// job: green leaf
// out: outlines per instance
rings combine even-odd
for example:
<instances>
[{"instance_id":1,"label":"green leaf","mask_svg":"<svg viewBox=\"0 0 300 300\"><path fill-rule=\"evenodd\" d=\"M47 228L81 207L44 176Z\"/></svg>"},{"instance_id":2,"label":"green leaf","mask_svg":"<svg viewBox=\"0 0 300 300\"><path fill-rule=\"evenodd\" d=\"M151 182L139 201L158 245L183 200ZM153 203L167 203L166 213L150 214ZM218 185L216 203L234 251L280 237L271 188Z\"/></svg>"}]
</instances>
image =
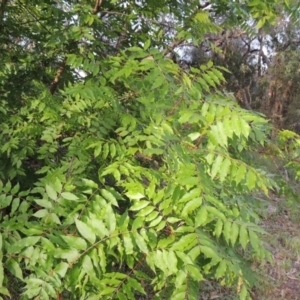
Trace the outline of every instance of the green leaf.
<instances>
[{"instance_id":1,"label":"green leaf","mask_svg":"<svg viewBox=\"0 0 300 300\"><path fill-rule=\"evenodd\" d=\"M47 184L46 187L46 192L50 199L55 200L57 200L57 193L52 186L51 186Z\"/></svg>"},{"instance_id":2,"label":"green leaf","mask_svg":"<svg viewBox=\"0 0 300 300\"><path fill-rule=\"evenodd\" d=\"M140 249L143 253L148 253L148 250L147 245L143 237L136 232L135 232L133 233L132 234L133 238L135 242Z\"/></svg>"},{"instance_id":3,"label":"green leaf","mask_svg":"<svg viewBox=\"0 0 300 300\"><path fill-rule=\"evenodd\" d=\"M61 193L61 195L64 199L72 201L75 201L79 199L77 196L72 193L68 192L65 192Z\"/></svg>"},{"instance_id":4,"label":"green leaf","mask_svg":"<svg viewBox=\"0 0 300 300\"><path fill-rule=\"evenodd\" d=\"M145 220L145 218L141 217L136 217L133 222L132 225L132 231L134 231L139 228L143 226L144 226Z\"/></svg>"},{"instance_id":5,"label":"green leaf","mask_svg":"<svg viewBox=\"0 0 300 300\"><path fill-rule=\"evenodd\" d=\"M3 191L6 193L8 193L11 189L12 186L10 181L9 180L3 188Z\"/></svg>"},{"instance_id":6,"label":"green leaf","mask_svg":"<svg viewBox=\"0 0 300 300\"><path fill-rule=\"evenodd\" d=\"M246 168L244 164L241 164L238 168L237 172L234 175L234 179L237 184L241 182L245 177L246 172Z\"/></svg>"},{"instance_id":7,"label":"green leaf","mask_svg":"<svg viewBox=\"0 0 300 300\"><path fill-rule=\"evenodd\" d=\"M259 248L260 244L259 246L259 239L256 233L255 233L251 230L247 231L249 232L249 237L251 245L254 248L252 249L259 250L260 246Z\"/></svg>"},{"instance_id":8,"label":"green leaf","mask_svg":"<svg viewBox=\"0 0 300 300\"><path fill-rule=\"evenodd\" d=\"M134 193L135 192L127 192L126 195L127 197L133 200L139 200L145 197L144 195L138 192Z\"/></svg>"},{"instance_id":9,"label":"green leaf","mask_svg":"<svg viewBox=\"0 0 300 300\"><path fill-rule=\"evenodd\" d=\"M55 258L59 258L66 259L69 263L73 263L75 259L76 260L77 260L79 256L79 252L76 250L72 248L73 249L57 249L54 254L54 255Z\"/></svg>"},{"instance_id":10,"label":"green leaf","mask_svg":"<svg viewBox=\"0 0 300 300\"><path fill-rule=\"evenodd\" d=\"M131 287L140 293L146 295L146 293L143 288L140 282L139 283L136 279L129 277L128 280L129 282Z\"/></svg>"},{"instance_id":11,"label":"green leaf","mask_svg":"<svg viewBox=\"0 0 300 300\"><path fill-rule=\"evenodd\" d=\"M0 286L0 294L2 294L11 298L10 291L9 293L8 289L2 286ZM2 300L4 298L0 299Z\"/></svg>"},{"instance_id":12,"label":"green leaf","mask_svg":"<svg viewBox=\"0 0 300 300\"><path fill-rule=\"evenodd\" d=\"M216 126L218 139L218 143L222 146L227 147L228 143L227 136L224 129L224 125L223 122L217 122Z\"/></svg>"},{"instance_id":13,"label":"green leaf","mask_svg":"<svg viewBox=\"0 0 300 300\"><path fill-rule=\"evenodd\" d=\"M219 80L224 82L225 80L224 76L223 75L220 71L215 68L212 68L212 71L217 78L219 78Z\"/></svg>"},{"instance_id":14,"label":"green leaf","mask_svg":"<svg viewBox=\"0 0 300 300\"><path fill-rule=\"evenodd\" d=\"M134 253L133 249L133 245L131 237L129 233L124 233L123 236L123 240L124 244L125 252L127 255L130 255Z\"/></svg>"},{"instance_id":15,"label":"green leaf","mask_svg":"<svg viewBox=\"0 0 300 300\"><path fill-rule=\"evenodd\" d=\"M99 298L97 299L101 299L101 296L110 295L110 294L113 295L115 293L116 289L115 287L106 287L102 289L101 290L101 291L99 295Z\"/></svg>"},{"instance_id":16,"label":"green leaf","mask_svg":"<svg viewBox=\"0 0 300 300\"><path fill-rule=\"evenodd\" d=\"M157 217L159 213L158 211L154 211L150 213L145 219L146 222L150 222L151 221Z\"/></svg>"},{"instance_id":17,"label":"green leaf","mask_svg":"<svg viewBox=\"0 0 300 300\"><path fill-rule=\"evenodd\" d=\"M2 260L0 263L0 287L4 286L3 285L4 275L4 270Z\"/></svg>"},{"instance_id":18,"label":"green leaf","mask_svg":"<svg viewBox=\"0 0 300 300\"><path fill-rule=\"evenodd\" d=\"M79 250L86 250L87 248L87 244L85 240L79 237L73 236L61 236L62 238L67 244L70 248L73 248Z\"/></svg>"},{"instance_id":19,"label":"green leaf","mask_svg":"<svg viewBox=\"0 0 300 300\"><path fill-rule=\"evenodd\" d=\"M115 157L116 153L116 147L114 143L113 142L110 146L110 154L111 158Z\"/></svg>"},{"instance_id":20,"label":"green leaf","mask_svg":"<svg viewBox=\"0 0 300 300\"><path fill-rule=\"evenodd\" d=\"M103 159L106 159L109 153L109 144L107 143L105 143L103 147L102 155Z\"/></svg>"},{"instance_id":21,"label":"green leaf","mask_svg":"<svg viewBox=\"0 0 300 300\"><path fill-rule=\"evenodd\" d=\"M239 121L239 117L235 115L234 115L231 120L232 124L232 128L233 128L235 134L239 137L240 137L241 131L240 123Z\"/></svg>"},{"instance_id":22,"label":"green leaf","mask_svg":"<svg viewBox=\"0 0 300 300\"><path fill-rule=\"evenodd\" d=\"M40 239L40 237L38 236L29 236L31 237L26 237L17 241L17 242L10 246L7 250L8 253L19 253L20 251L26 247L29 247L35 245Z\"/></svg>"},{"instance_id":23,"label":"green leaf","mask_svg":"<svg viewBox=\"0 0 300 300\"><path fill-rule=\"evenodd\" d=\"M101 238L105 238L104 237L109 235L109 233L103 221L101 220L95 215L91 213L89 213L90 219L90 225L93 229L94 233Z\"/></svg>"},{"instance_id":24,"label":"green leaf","mask_svg":"<svg viewBox=\"0 0 300 300\"><path fill-rule=\"evenodd\" d=\"M44 249L46 249L48 251L55 251L55 247L54 245L49 239L42 237L41 239L41 243Z\"/></svg>"},{"instance_id":25,"label":"green leaf","mask_svg":"<svg viewBox=\"0 0 300 300\"><path fill-rule=\"evenodd\" d=\"M161 271L167 275L169 274L169 270L168 265L166 258L165 251L163 250L156 250L153 254L155 258L155 264Z\"/></svg>"},{"instance_id":26,"label":"green leaf","mask_svg":"<svg viewBox=\"0 0 300 300\"><path fill-rule=\"evenodd\" d=\"M239 294L240 298L240 300L246 300L247 298L248 292L246 287L244 283Z\"/></svg>"},{"instance_id":27,"label":"green leaf","mask_svg":"<svg viewBox=\"0 0 300 300\"><path fill-rule=\"evenodd\" d=\"M217 237L219 237L221 235L223 227L223 223L222 219L219 218L216 223L214 231L214 235Z\"/></svg>"},{"instance_id":28,"label":"green leaf","mask_svg":"<svg viewBox=\"0 0 300 300\"><path fill-rule=\"evenodd\" d=\"M246 177L246 182L249 189L251 190L255 188L257 178L255 174L255 173L250 170L249 170Z\"/></svg>"},{"instance_id":29,"label":"green leaf","mask_svg":"<svg viewBox=\"0 0 300 300\"><path fill-rule=\"evenodd\" d=\"M44 207L50 209L52 208L52 202L48 200L42 199L43 200L37 199L34 200L39 206Z\"/></svg>"},{"instance_id":30,"label":"green leaf","mask_svg":"<svg viewBox=\"0 0 300 300\"><path fill-rule=\"evenodd\" d=\"M98 247L98 255L100 258L100 263L101 269L103 273L106 273L106 267L107 263L106 260L106 251L104 251L104 249L103 245L100 244Z\"/></svg>"},{"instance_id":31,"label":"green leaf","mask_svg":"<svg viewBox=\"0 0 300 300\"><path fill-rule=\"evenodd\" d=\"M239 241L245 251L248 241L248 234L247 229L243 224L240 228Z\"/></svg>"},{"instance_id":32,"label":"green leaf","mask_svg":"<svg viewBox=\"0 0 300 300\"><path fill-rule=\"evenodd\" d=\"M177 264L178 266L178 261L177 256L176 256L174 251L168 250L170 251L163 250L164 256L166 257L166 261L168 266L168 268L171 274L176 274L178 271Z\"/></svg>"},{"instance_id":33,"label":"green leaf","mask_svg":"<svg viewBox=\"0 0 300 300\"><path fill-rule=\"evenodd\" d=\"M16 198L12 201L10 214L13 215L17 210L20 204L20 199L18 198Z\"/></svg>"},{"instance_id":34,"label":"green leaf","mask_svg":"<svg viewBox=\"0 0 300 300\"><path fill-rule=\"evenodd\" d=\"M215 278L218 279L223 277L224 276L227 269L227 265L225 260L223 259L219 264L215 274Z\"/></svg>"},{"instance_id":35,"label":"green leaf","mask_svg":"<svg viewBox=\"0 0 300 300\"><path fill-rule=\"evenodd\" d=\"M154 227L158 225L162 221L163 217L159 215L156 219L152 220L148 226L150 229L150 227Z\"/></svg>"},{"instance_id":36,"label":"green leaf","mask_svg":"<svg viewBox=\"0 0 300 300\"><path fill-rule=\"evenodd\" d=\"M226 178L226 177L228 174L230 170L231 162L231 160L227 158L225 158L220 168L219 173L219 178L222 183Z\"/></svg>"},{"instance_id":37,"label":"green leaf","mask_svg":"<svg viewBox=\"0 0 300 300\"><path fill-rule=\"evenodd\" d=\"M187 136L192 140L190 141L194 141L198 139L201 135L200 133L196 132L192 133L191 133Z\"/></svg>"},{"instance_id":38,"label":"green leaf","mask_svg":"<svg viewBox=\"0 0 300 300\"><path fill-rule=\"evenodd\" d=\"M37 218L42 218L48 215L49 215L49 211L46 209L42 209L40 210L39 210L35 213L32 215Z\"/></svg>"},{"instance_id":39,"label":"green leaf","mask_svg":"<svg viewBox=\"0 0 300 300\"><path fill-rule=\"evenodd\" d=\"M85 255L82 262L82 267L85 272L90 276L92 277L96 277L96 276L93 265L92 261L89 255Z\"/></svg>"},{"instance_id":40,"label":"green leaf","mask_svg":"<svg viewBox=\"0 0 300 300\"><path fill-rule=\"evenodd\" d=\"M19 192L20 186L18 182L11 190L10 193L14 195L17 194L18 190Z\"/></svg>"},{"instance_id":41,"label":"green leaf","mask_svg":"<svg viewBox=\"0 0 300 300\"><path fill-rule=\"evenodd\" d=\"M179 119L178 122L182 124L188 122L190 120L194 113L190 111L187 111L189 112L185 112Z\"/></svg>"},{"instance_id":42,"label":"green leaf","mask_svg":"<svg viewBox=\"0 0 300 300\"><path fill-rule=\"evenodd\" d=\"M49 217L49 218L52 222L56 224L61 225L61 222L57 214L53 213L51 213Z\"/></svg>"},{"instance_id":43,"label":"green leaf","mask_svg":"<svg viewBox=\"0 0 300 300\"><path fill-rule=\"evenodd\" d=\"M57 265L56 266L54 270L57 274L59 274L61 278L64 278L68 269L69 269L69 264L65 263L66 262L61 262Z\"/></svg>"},{"instance_id":44,"label":"green leaf","mask_svg":"<svg viewBox=\"0 0 300 300\"><path fill-rule=\"evenodd\" d=\"M203 280L204 278L199 268L195 265L186 265L186 270L188 273L194 280L198 281L198 282Z\"/></svg>"},{"instance_id":45,"label":"green leaf","mask_svg":"<svg viewBox=\"0 0 300 300\"><path fill-rule=\"evenodd\" d=\"M233 247L237 239L239 232L239 226L234 222L232 224L231 231L230 240Z\"/></svg>"},{"instance_id":46,"label":"green leaf","mask_svg":"<svg viewBox=\"0 0 300 300\"><path fill-rule=\"evenodd\" d=\"M184 195L179 201L179 203L184 203L189 201L195 198L198 198L201 194L201 189L199 188L195 188L191 190Z\"/></svg>"},{"instance_id":47,"label":"green leaf","mask_svg":"<svg viewBox=\"0 0 300 300\"><path fill-rule=\"evenodd\" d=\"M144 47L143 48L145 51L150 47L151 41L149 38L144 44Z\"/></svg>"},{"instance_id":48,"label":"green leaf","mask_svg":"<svg viewBox=\"0 0 300 300\"><path fill-rule=\"evenodd\" d=\"M93 230L87 225L83 222L78 219L76 219L75 222L77 228L82 237L83 237L87 240L92 244L94 244L96 239L96 236Z\"/></svg>"},{"instance_id":49,"label":"green leaf","mask_svg":"<svg viewBox=\"0 0 300 300\"><path fill-rule=\"evenodd\" d=\"M94 156L95 158L99 156L101 152L102 148L102 143L97 143L97 144L94 149Z\"/></svg>"},{"instance_id":50,"label":"green leaf","mask_svg":"<svg viewBox=\"0 0 300 300\"><path fill-rule=\"evenodd\" d=\"M161 239L158 241L157 248L165 248L175 241L175 236L173 235L168 236L167 238Z\"/></svg>"},{"instance_id":51,"label":"green leaf","mask_svg":"<svg viewBox=\"0 0 300 300\"><path fill-rule=\"evenodd\" d=\"M185 217L189 214L193 212L199 207L201 206L202 202L202 197L197 197L199 198L194 198L194 199L186 203L182 211L181 215L184 217Z\"/></svg>"},{"instance_id":52,"label":"green leaf","mask_svg":"<svg viewBox=\"0 0 300 300\"><path fill-rule=\"evenodd\" d=\"M213 197L209 195L206 195L205 199L209 202L218 207L219 208L217 208L213 206L206 206L207 211L216 217L220 218L224 221L227 219L223 213L221 211L227 210L224 205L220 200Z\"/></svg>"},{"instance_id":53,"label":"green leaf","mask_svg":"<svg viewBox=\"0 0 300 300\"><path fill-rule=\"evenodd\" d=\"M240 122L241 130L242 135L244 135L247 139L250 133L251 129L248 123L242 118L240 118Z\"/></svg>"},{"instance_id":54,"label":"green leaf","mask_svg":"<svg viewBox=\"0 0 300 300\"><path fill-rule=\"evenodd\" d=\"M2 194L1 196L0 194L0 208L4 208L8 207L11 203L13 198L12 195L7 196L6 194Z\"/></svg>"},{"instance_id":55,"label":"green leaf","mask_svg":"<svg viewBox=\"0 0 300 300\"><path fill-rule=\"evenodd\" d=\"M207 219L208 214L205 206L202 206L198 212L197 213L195 219L195 225L196 227L200 227L201 225L205 224L205 223Z\"/></svg>"},{"instance_id":56,"label":"green leaf","mask_svg":"<svg viewBox=\"0 0 300 300\"><path fill-rule=\"evenodd\" d=\"M197 235L195 233L191 233L183 236L176 242L172 245L171 249L174 250L179 250L184 251L188 249L189 249L190 245L192 245L197 239Z\"/></svg>"},{"instance_id":57,"label":"green leaf","mask_svg":"<svg viewBox=\"0 0 300 300\"><path fill-rule=\"evenodd\" d=\"M200 246L201 253L203 253L207 258L211 258L215 260L216 261L220 261L221 259L221 258L218 253L215 252L211 247L205 246Z\"/></svg>"},{"instance_id":58,"label":"green leaf","mask_svg":"<svg viewBox=\"0 0 300 300\"><path fill-rule=\"evenodd\" d=\"M219 155L215 160L215 162L213 164L211 171L211 178L213 179L220 171L221 165L223 161L223 157Z\"/></svg>"},{"instance_id":59,"label":"green leaf","mask_svg":"<svg viewBox=\"0 0 300 300\"><path fill-rule=\"evenodd\" d=\"M232 223L229 221L225 221L224 223L223 234L225 239L228 244L231 236L231 227Z\"/></svg>"},{"instance_id":60,"label":"green leaf","mask_svg":"<svg viewBox=\"0 0 300 300\"><path fill-rule=\"evenodd\" d=\"M155 78L154 82L151 87L151 90L157 89L159 87L163 85L164 81L165 80L161 77L159 76Z\"/></svg>"},{"instance_id":61,"label":"green leaf","mask_svg":"<svg viewBox=\"0 0 300 300\"><path fill-rule=\"evenodd\" d=\"M107 206L106 213L105 221L109 232L111 233L115 231L116 227L116 218L114 213L111 207L112 206Z\"/></svg>"},{"instance_id":62,"label":"green leaf","mask_svg":"<svg viewBox=\"0 0 300 300\"><path fill-rule=\"evenodd\" d=\"M102 196L112 204L115 206L118 206L118 203L115 197L112 193L107 190L103 189L101 189L100 192Z\"/></svg>"},{"instance_id":63,"label":"green leaf","mask_svg":"<svg viewBox=\"0 0 300 300\"><path fill-rule=\"evenodd\" d=\"M11 258L6 262L6 269L12 274L21 280L23 280L23 275L22 270L18 262L15 260Z\"/></svg>"},{"instance_id":64,"label":"green leaf","mask_svg":"<svg viewBox=\"0 0 300 300\"><path fill-rule=\"evenodd\" d=\"M142 217L144 217L150 214L155 208L154 206L148 206L140 210L137 214L137 216Z\"/></svg>"},{"instance_id":65,"label":"green leaf","mask_svg":"<svg viewBox=\"0 0 300 300\"><path fill-rule=\"evenodd\" d=\"M135 211L139 211L149 205L151 203L148 201L143 200L141 201L136 201L133 206L131 206L129 210Z\"/></svg>"}]
</instances>

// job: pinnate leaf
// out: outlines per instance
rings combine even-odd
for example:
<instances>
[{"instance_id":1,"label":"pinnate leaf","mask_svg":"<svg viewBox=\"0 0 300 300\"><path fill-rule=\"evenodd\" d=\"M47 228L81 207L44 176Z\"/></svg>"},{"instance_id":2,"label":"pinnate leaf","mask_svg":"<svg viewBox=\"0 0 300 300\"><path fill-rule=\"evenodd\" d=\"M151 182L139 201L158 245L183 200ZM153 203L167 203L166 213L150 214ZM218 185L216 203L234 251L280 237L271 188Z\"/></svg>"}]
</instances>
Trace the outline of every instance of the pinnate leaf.
<instances>
[{"instance_id":1,"label":"pinnate leaf","mask_svg":"<svg viewBox=\"0 0 300 300\"><path fill-rule=\"evenodd\" d=\"M94 244L96 239L96 236L93 230L86 224L78 219L76 219L75 222L77 228L82 237L83 237L87 240L92 244Z\"/></svg>"}]
</instances>

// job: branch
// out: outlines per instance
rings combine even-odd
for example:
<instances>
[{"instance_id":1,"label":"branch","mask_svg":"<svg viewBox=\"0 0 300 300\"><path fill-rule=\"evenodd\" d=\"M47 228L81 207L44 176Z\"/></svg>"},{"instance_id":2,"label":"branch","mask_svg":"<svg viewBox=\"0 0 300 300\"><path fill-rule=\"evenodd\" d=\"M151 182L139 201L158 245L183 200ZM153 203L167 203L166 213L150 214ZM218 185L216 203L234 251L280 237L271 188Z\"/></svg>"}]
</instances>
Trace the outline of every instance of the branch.
<instances>
[{"instance_id":1,"label":"branch","mask_svg":"<svg viewBox=\"0 0 300 300\"><path fill-rule=\"evenodd\" d=\"M206 2L201 5L200 3L199 8L204 9L210 5L212 4L208 1Z\"/></svg>"},{"instance_id":2,"label":"branch","mask_svg":"<svg viewBox=\"0 0 300 300\"><path fill-rule=\"evenodd\" d=\"M168 55L169 53L173 52L174 49L178 46L184 42L184 39L179 39L181 40L176 40L163 51L164 56ZM191 19L195 16L199 9L199 8L191 15L190 19ZM187 26L187 25L186 23L183 27L184 30Z\"/></svg>"},{"instance_id":3,"label":"branch","mask_svg":"<svg viewBox=\"0 0 300 300\"><path fill-rule=\"evenodd\" d=\"M165 56L170 53L178 46L184 42L184 40L176 40L178 41L174 41L170 46L169 44L168 48L163 51L164 56Z\"/></svg>"},{"instance_id":4,"label":"branch","mask_svg":"<svg viewBox=\"0 0 300 300\"><path fill-rule=\"evenodd\" d=\"M65 68L67 60L67 57L65 57L57 71L56 75L53 81L50 86L50 93L53 95L54 94L56 90L61 76Z\"/></svg>"},{"instance_id":5,"label":"branch","mask_svg":"<svg viewBox=\"0 0 300 300\"><path fill-rule=\"evenodd\" d=\"M50 86L50 93L53 95L55 92L57 88L61 77L63 72L64 72L65 66L66 68L67 57L65 57L62 62L60 66L57 71L56 75L53 81ZM100 7L102 3L102 0L96 0L96 1L93 11L92 9L92 14L96 14L99 10Z\"/></svg>"},{"instance_id":6,"label":"branch","mask_svg":"<svg viewBox=\"0 0 300 300\"><path fill-rule=\"evenodd\" d=\"M96 0L96 2L94 8L92 12L94 14L98 13L100 7L102 3L102 0Z\"/></svg>"}]
</instances>

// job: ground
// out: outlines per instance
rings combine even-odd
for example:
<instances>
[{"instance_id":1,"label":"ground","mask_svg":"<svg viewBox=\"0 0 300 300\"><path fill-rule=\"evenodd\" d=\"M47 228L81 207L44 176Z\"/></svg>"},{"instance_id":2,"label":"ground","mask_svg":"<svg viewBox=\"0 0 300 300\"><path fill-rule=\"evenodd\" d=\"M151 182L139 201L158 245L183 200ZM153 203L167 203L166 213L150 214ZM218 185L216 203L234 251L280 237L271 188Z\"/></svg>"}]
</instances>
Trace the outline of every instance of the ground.
<instances>
[{"instance_id":1,"label":"ground","mask_svg":"<svg viewBox=\"0 0 300 300\"><path fill-rule=\"evenodd\" d=\"M273 264L263 264L257 268L261 276L260 288L255 291L254 300L300 300L300 205L294 204L293 206L289 206L286 199L272 195L270 201L268 212L262 222L262 225L268 234L264 238L267 248L271 251L273 259Z\"/></svg>"},{"instance_id":2,"label":"ground","mask_svg":"<svg viewBox=\"0 0 300 300\"><path fill-rule=\"evenodd\" d=\"M268 204L267 210L262 218L261 225L267 233L262 237L264 241L265 247L272 253L273 262L253 263L252 269L258 273L256 286L251 295L253 300L300 300L300 204L288 205L288 199L271 194L267 200ZM201 300L238 300L239 298L234 292L224 288L214 282L206 282L201 293Z\"/></svg>"}]
</instances>

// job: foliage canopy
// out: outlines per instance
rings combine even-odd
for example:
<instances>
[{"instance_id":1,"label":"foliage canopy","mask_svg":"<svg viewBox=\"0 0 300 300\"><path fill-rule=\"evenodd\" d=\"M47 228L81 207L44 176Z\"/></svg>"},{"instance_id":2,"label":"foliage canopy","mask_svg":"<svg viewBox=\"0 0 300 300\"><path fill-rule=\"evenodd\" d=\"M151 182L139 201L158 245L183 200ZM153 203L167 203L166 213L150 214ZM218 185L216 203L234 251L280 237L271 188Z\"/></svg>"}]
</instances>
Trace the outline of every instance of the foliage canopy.
<instances>
[{"instance_id":1,"label":"foliage canopy","mask_svg":"<svg viewBox=\"0 0 300 300\"><path fill-rule=\"evenodd\" d=\"M1 243L0 292L4 297L10 294L9 281L16 277L23 285L22 299L138 299L147 294L152 299L197 299L199 295L199 282L210 279L219 280L223 285L235 287L240 299L249 299L253 278L245 260L245 252L250 258L268 259L259 237L263 230L257 225L260 202L250 195L260 190L266 194L277 182L251 159L250 153L266 145L270 134L270 127L262 115L240 108L233 96L223 91L225 68L217 66L211 61L185 71L171 57L177 45L187 42L196 44L208 34L217 33L224 27L255 19L259 28L276 20L278 4L292 10L287 1L252 1L242 4L238 1L215 1L201 6L198 1L118 1L1 1L0 14L1 43L0 98L0 171ZM297 139L288 132L281 136L282 140ZM168 28L170 19L176 20L174 28ZM219 21L219 15L227 18Z\"/></svg>"}]
</instances>

